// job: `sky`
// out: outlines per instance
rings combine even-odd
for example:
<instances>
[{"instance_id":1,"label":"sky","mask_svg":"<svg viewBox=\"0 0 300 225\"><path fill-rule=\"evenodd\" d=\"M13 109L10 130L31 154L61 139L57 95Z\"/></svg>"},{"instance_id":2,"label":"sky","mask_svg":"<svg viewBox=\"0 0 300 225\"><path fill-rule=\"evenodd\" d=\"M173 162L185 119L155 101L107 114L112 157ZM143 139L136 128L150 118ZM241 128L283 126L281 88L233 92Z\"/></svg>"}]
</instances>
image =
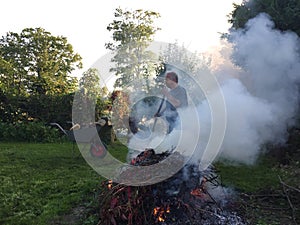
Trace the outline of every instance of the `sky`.
<instances>
[{"instance_id":1,"label":"sky","mask_svg":"<svg viewBox=\"0 0 300 225\"><path fill-rule=\"evenodd\" d=\"M83 69L75 72L78 77L91 66L102 56L109 52L104 48L105 43L111 41L111 34L106 29L107 25L113 21L114 10L118 7L129 10L142 9L158 12L162 15L154 24L162 29L156 33L154 40L163 42L172 43L176 41L180 44L184 44L191 52L203 52L211 47L217 45L219 40L219 32L226 32L230 26L227 22L227 16L233 9L232 2L240 4L242 0L188 0L182 1L136 0L112 0L108 1L92 0L79 0L75 1L57 0L8 0L1 2L0 27L0 36L5 36L7 32L20 32L25 28L32 28L41 27L55 36L65 36L76 52L82 56L83 60Z\"/></svg>"}]
</instances>

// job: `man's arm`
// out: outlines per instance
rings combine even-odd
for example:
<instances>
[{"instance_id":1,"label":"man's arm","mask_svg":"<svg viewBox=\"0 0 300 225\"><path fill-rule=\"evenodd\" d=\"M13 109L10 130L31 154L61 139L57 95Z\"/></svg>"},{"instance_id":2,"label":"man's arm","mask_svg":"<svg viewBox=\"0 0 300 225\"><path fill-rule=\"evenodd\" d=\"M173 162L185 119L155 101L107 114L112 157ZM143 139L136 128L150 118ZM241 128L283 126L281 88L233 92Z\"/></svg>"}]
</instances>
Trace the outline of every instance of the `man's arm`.
<instances>
[{"instance_id":1,"label":"man's arm","mask_svg":"<svg viewBox=\"0 0 300 225\"><path fill-rule=\"evenodd\" d=\"M178 108L181 104L180 100L174 97L168 92L167 88L163 88L162 92L168 101L176 108Z\"/></svg>"}]
</instances>

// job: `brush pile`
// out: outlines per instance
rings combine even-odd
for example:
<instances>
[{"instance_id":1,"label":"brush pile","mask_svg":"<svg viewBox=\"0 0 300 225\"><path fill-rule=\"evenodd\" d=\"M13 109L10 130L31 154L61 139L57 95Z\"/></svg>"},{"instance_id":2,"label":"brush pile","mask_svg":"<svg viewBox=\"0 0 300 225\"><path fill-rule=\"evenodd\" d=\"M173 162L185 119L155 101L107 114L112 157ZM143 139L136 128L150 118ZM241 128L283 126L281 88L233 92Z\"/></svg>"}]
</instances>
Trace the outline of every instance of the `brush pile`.
<instances>
[{"instance_id":1,"label":"brush pile","mask_svg":"<svg viewBox=\"0 0 300 225\"><path fill-rule=\"evenodd\" d=\"M186 164L173 176L161 182L149 185L141 186L130 186L110 181L103 182L103 190L99 197L100 207L100 218L99 225L153 225L157 224L166 225L197 225L201 224L208 225L223 225L227 224L236 225L243 225L242 219L232 211L231 207L234 203L232 194L228 194L226 190L221 186L215 169L211 167L204 171L200 171L196 165ZM147 149L131 161L131 165L138 166L152 165L161 162L171 156L168 152L157 154L151 149ZM122 177L133 176L131 169L123 171ZM172 153L176 156L172 158L177 160L177 164L184 159L180 154ZM136 174L134 176L145 176L148 174Z\"/></svg>"}]
</instances>

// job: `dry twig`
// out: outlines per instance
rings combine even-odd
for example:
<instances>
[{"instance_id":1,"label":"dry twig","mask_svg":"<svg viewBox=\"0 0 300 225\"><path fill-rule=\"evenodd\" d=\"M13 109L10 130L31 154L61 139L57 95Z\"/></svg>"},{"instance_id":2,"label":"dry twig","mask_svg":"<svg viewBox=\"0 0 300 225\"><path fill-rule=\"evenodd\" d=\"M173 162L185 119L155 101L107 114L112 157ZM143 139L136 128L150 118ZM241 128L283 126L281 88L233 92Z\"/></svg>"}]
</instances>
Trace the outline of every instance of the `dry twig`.
<instances>
[{"instance_id":1,"label":"dry twig","mask_svg":"<svg viewBox=\"0 0 300 225\"><path fill-rule=\"evenodd\" d=\"M282 183L283 191L284 192L286 197L291 209L292 213L292 217L295 225L297 225L297 223L295 213L295 209L291 201L287 191L286 187L291 187L287 185L282 181L282 180L280 176L277 177L279 178L281 185Z\"/></svg>"}]
</instances>

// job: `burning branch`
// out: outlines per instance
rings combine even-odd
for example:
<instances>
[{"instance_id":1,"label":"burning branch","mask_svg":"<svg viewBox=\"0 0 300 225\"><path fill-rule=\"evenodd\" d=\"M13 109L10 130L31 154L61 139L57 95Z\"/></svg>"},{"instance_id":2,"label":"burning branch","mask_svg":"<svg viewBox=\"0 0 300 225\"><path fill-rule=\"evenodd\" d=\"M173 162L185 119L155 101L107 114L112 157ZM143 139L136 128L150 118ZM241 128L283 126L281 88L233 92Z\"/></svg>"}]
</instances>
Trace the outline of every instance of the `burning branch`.
<instances>
[{"instance_id":1,"label":"burning branch","mask_svg":"<svg viewBox=\"0 0 300 225\"><path fill-rule=\"evenodd\" d=\"M164 222L166 218L166 214L169 213L170 213L170 208L169 204L166 208L164 207L155 207L153 210L153 216L155 217L155 221L156 223L160 222Z\"/></svg>"},{"instance_id":2,"label":"burning branch","mask_svg":"<svg viewBox=\"0 0 300 225\"><path fill-rule=\"evenodd\" d=\"M216 187L218 183L218 177L215 172L215 170L211 167L204 171L200 171L198 166L187 164L179 171L171 177L161 182L145 186L127 186L123 184L118 184L111 181L107 181L103 183L103 190L99 198L101 208L99 225L153 225L157 224L168 225L195 224L228 224L243 225L240 218L227 212L220 208L218 203L208 191L208 187ZM159 162L159 164L169 156L169 153L156 154L153 150L147 149L132 161L132 166L138 166L151 165ZM121 177L126 180L126 178L132 178L132 176L143 176L150 180L161 175L156 173L142 174L133 173L132 167L122 171ZM182 163L182 156L176 156L170 161L173 163ZM168 170L170 166L162 166L158 172L162 173L164 170ZM227 223L229 220L234 222Z\"/></svg>"}]
</instances>

